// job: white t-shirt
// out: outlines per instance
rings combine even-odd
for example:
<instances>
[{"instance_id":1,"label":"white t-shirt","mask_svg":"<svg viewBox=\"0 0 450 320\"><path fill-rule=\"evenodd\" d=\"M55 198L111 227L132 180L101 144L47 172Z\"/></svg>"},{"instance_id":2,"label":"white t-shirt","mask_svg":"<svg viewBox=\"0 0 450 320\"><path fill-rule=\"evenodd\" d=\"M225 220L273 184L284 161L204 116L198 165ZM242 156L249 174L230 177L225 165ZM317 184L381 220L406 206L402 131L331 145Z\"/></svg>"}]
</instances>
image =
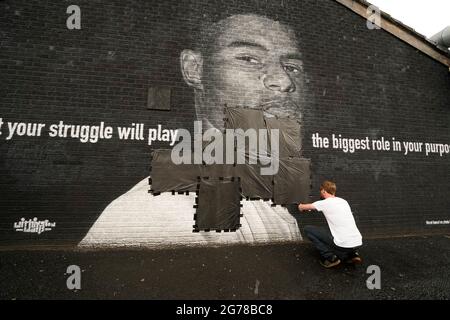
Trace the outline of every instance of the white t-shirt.
<instances>
[{"instance_id":1,"label":"white t-shirt","mask_svg":"<svg viewBox=\"0 0 450 320\"><path fill-rule=\"evenodd\" d=\"M357 227L350 207L347 201L338 197L331 197L324 200L314 202L313 205L318 211L322 211L326 219L335 243L337 246L345 248L353 248L362 245L362 237Z\"/></svg>"}]
</instances>

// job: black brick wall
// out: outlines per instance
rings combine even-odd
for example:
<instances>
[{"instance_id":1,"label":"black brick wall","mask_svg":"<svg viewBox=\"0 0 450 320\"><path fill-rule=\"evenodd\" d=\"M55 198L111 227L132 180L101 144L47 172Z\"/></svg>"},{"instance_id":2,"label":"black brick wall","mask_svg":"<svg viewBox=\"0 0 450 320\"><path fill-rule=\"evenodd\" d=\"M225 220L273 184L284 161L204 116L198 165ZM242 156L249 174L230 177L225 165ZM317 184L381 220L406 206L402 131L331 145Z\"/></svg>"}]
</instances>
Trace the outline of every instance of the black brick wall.
<instances>
[{"instance_id":1,"label":"black brick wall","mask_svg":"<svg viewBox=\"0 0 450 320\"><path fill-rule=\"evenodd\" d=\"M450 78L448 68L384 31L367 29L365 20L332 0L283 1L281 8L269 1L86 1L76 2L81 8L81 30L67 30L66 23L68 1L11 1L0 1L0 117L5 121L40 122L48 125L62 121L72 124L98 124L102 121L111 126L126 126L134 122L143 123L150 128L162 123L167 128L192 128L194 118L193 93L184 83L179 70L179 52L190 45L191 35L206 12L220 15L248 11L275 16L289 22L297 31L301 41L309 92L304 115L304 156L312 159L314 191L324 178L337 181L339 195L350 201L359 226L365 236L384 236L427 233L449 233L450 226L425 226L425 220L449 220L450 204L448 186L450 178L450 156L416 154L405 156L401 153L364 151L348 154L335 150L314 149L310 137L315 132L329 136L333 133L352 138L394 137L398 140L450 143ZM25 244L77 244L107 204L148 175L151 148L144 142L111 140L83 144L74 139L39 137L16 137L7 142L3 134L0 138L0 245ZM31 218L37 216L57 222L57 229L38 236L15 232L11 226L22 217ZM171 111L147 110L147 89L153 85L172 88ZM324 221L322 216L301 216L301 224ZM162 142L154 147L167 147Z\"/></svg>"}]
</instances>

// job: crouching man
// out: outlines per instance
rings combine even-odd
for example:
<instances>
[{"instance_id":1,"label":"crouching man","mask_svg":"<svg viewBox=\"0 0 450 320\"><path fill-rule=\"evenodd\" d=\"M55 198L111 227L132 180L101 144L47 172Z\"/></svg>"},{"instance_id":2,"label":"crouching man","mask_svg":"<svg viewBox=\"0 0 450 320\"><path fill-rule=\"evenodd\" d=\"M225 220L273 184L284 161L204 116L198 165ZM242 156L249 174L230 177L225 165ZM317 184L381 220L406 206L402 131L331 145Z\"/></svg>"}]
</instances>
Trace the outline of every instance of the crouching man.
<instances>
[{"instance_id":1,"label":"crouching man","mask_svg":"<svg viewBox=\"0 0 450 320\"><path fill-rule=\"evenodd\" d=\"M304 229L304 233L310 240L319 252L322 258L321 263L324 267L329 268L339 265L343 261L347 263L360 264L362 260L356 249L362 245L362 237L357 227L350 207L347 201L336 196L336 184L330 181L326 181L321 184L320 190L321 200L315 202L311 204L298 204L299 211L306 211L313 210L322 211L327 221L329 230L322 227L306 225Z\"/></svg>"}]
</instances>

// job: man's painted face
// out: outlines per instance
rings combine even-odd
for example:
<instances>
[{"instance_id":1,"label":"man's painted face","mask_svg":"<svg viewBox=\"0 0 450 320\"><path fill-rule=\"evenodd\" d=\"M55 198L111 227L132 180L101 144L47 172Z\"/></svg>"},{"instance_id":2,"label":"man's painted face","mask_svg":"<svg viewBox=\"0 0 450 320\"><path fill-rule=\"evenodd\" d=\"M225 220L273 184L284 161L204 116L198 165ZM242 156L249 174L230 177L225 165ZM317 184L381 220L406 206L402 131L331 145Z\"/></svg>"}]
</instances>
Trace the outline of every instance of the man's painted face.
<instances>
[{"instance_id":1,"label":"man's painted face","mask_svg":"<svg viewBox=\"0 0 450 320\"><path fill-rule=\"evenodd\" d=\"M304 93L304 76L302 58L293 31L281 24L268 18L252 15L237 15L223 20L216 25L218 29L217 36L211 47L211 53L204 57L202 78L203 90L203 100L198 111L200 117L206 117L214 127L222 128L223 108L225 104L229 106L263 107L267 116L293 116L301 120L301 103Z\"/></svg>"}]
</instances>

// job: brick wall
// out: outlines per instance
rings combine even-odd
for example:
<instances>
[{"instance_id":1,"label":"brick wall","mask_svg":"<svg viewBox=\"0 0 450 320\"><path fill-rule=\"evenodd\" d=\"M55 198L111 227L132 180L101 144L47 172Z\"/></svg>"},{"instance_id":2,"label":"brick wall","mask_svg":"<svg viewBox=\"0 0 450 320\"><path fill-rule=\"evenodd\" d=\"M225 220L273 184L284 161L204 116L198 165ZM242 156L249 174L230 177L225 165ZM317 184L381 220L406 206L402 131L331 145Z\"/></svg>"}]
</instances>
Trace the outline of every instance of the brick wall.
<instances>
[{"instance_id":1,"label":"brick wall","mask_svg":"<svg viewBox=\"0 0 450 320\"><path fill-rule=\"evenodd\" d=\"M57 123L97 125L102 121L112 127L143 123L147 128L162 124L168 129L185 128L191 130L195 119L193 94L180 75L179 52L190 46L191 37L203 15L225 15L250 11L282 19L296 29L301 43L308 90L303 119L303 155L313 160L313 190L317 189L323 179L334 179L338 185L338 194L350 202L363 236L380 236L449 232L449 225L426 225L427 220L448 220L450 204L447 184L450 179L449 156L414 154L405 156L402 152L362 151L351 154L337 150L314 148L310 139L314 132L329 137L334 133L350 138L395 138L402 141L449 143L450 106L449 69L384 31L367 29L365 20L331 0L282 1L281 5L262 1L129 1L80 1L82 30L67 30L66 25L68 1L1 1L0 6L0 117L4 122ZM4 127L0 140L0 245L77 244L106 206L149 174L151 147L140 141L103 140L93 144L72 139L41 137L16 137L6 141ZM23 217L45 219L58 223L54 230L39 235L16 232L12 226ZM147 95L149 87L171 88L171 111L147 110ZM300 225L323 222L323 216L319 215L299 217ZM157 143L152 147L167 147L167 143Z\"/></svg>"}]
</instances>

